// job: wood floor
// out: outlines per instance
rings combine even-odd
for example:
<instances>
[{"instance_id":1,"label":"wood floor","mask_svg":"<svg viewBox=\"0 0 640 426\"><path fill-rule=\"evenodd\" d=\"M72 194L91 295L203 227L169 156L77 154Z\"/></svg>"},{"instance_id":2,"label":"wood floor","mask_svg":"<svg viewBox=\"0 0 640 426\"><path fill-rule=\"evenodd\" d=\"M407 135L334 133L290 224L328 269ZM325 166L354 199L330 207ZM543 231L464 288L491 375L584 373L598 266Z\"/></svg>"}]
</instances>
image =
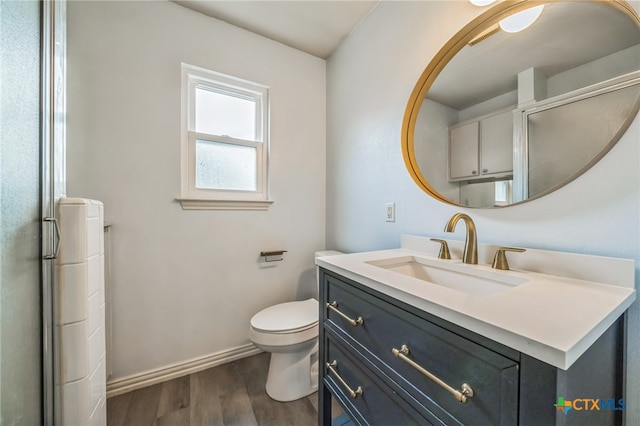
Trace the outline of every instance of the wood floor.
<instances>
[{"instance_id":1,"label":"wood floor","mask_svg":"<svg viewBox=\"0 0 640 426\"><path fill-rule=\"evenodd\" d=\"M107 399L107 412L108 426L195 426L208 425L231 426L284 426L288 425L303 426L317 425L317 393L293 402L281 403L270 399L265 392L265 385L270 353L263 353L193 374ZM337 407L332 410L336 415L340 414L341 409Z\"/></svg>"}]
</instances>

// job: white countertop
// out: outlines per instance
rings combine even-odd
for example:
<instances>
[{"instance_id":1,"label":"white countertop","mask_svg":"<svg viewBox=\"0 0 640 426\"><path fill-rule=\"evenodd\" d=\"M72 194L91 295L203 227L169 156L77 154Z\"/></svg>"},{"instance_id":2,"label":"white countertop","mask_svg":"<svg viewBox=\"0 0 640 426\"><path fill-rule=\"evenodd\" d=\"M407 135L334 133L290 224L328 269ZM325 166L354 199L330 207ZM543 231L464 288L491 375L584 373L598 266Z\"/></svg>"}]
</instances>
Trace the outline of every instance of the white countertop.
<instances>
[{"instance_id":1,"label":"white countertop","mask_svg":"<svg viewBox=\"0 0 640 426\"><path fill-rule=\"evenodd\" d=\"M464 265L471 268L524 278L530 281L492 295L484 296L474 296L366 263L370 261L405 256L414 256L437 259L433 254L406 248L322 257L316 260L317 265L455 324L559 368L566 370L622 315L635 299L635 291L633 287L633 261L621 259L611 259L617 270L622 263L626 283L620 284L603 283L521 270L501 271L493 270L489 264ZM584 261L592 264L602 258L605 269L609 259L592 256L585 256ZM461 263L456 250L451 250L454 260L442 262ZM549 251L561 261L564 254ZM582 255L565 254L574 258ZM533 250L532 257L540 250Z\"/></svg>"}]
</instances>

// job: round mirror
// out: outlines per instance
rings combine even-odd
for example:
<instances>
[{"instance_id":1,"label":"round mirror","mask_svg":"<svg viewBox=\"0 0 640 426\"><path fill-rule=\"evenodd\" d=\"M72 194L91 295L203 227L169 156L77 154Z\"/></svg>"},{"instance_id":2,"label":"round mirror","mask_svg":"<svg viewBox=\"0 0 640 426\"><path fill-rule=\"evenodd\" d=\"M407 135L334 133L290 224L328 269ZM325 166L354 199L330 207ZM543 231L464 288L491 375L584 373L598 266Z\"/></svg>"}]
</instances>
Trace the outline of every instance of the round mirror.
<instances>
[{"instance_id":1,"label":"round mirror","mask_svg":"<svg viewBox=\"0 0 640 426\"><path fill-rule=\"evenodd\" d=\"M407 169L417 184L430 195L444 202L461 206L483 208L508 206L543 196L573 180L602 158L624 133L640 108L640 19L632 7L624 1L521 1L500 2L467 25L444 46L424 71L410 97L402 126L402 148ZM526 28L516 32L503 29L506 17L514 19L525 12L532 12L535 6L537 19Z\"/></svg>"}]
</instances>

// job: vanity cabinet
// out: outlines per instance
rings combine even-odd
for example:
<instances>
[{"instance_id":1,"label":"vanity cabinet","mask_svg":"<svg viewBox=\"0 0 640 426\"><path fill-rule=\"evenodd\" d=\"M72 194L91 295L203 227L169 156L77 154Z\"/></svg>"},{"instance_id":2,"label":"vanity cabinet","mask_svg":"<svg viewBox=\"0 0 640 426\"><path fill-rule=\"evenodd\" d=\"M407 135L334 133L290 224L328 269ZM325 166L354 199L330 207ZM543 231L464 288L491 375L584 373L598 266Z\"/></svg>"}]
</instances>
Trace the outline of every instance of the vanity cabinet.
<instances>
[{"instance_id":1,"label":"vanity cabinet","mask_svg":"<svg viewBox=\"0 0 640 426\"><path fill-rule=\"evenodd\" d=\"M387 425L412 424L453 425L522 425L585 424L585 416L574 422L554 406L559 396L565 399L594 396L594 390L603 397L619 400L621 396L621 321L617 323L567 371L560 370L503 345L455 325L333 272L320 268L321 298L319 416L319 425L331 425L330 398L335 397L355 424ZM621 412L611 410L586 417L603 425L621 423Z\"/></svg>"},{"instance_id":2,"label":"vanity cabinet","mask_svg":"<svg viewBox=\"0 0 640 426\"><path fill-rule=\"evenodd\" d=\"M512 175L513 171L513 115L510 109L494 114L485 116L476 120L460 123L450 127L449 132L449 181L497 178Z\"/></svg>"}]
</instances>

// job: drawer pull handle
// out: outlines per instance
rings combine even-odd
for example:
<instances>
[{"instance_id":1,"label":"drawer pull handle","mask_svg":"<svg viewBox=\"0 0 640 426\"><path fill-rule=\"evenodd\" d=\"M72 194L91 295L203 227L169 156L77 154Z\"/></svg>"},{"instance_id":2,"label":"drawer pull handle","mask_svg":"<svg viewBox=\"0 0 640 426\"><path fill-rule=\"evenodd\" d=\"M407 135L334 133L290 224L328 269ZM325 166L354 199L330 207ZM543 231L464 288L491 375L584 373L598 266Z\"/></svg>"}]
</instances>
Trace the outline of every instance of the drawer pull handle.
<instances>
[{"instance_id":1,"label":"drawer pull handle","mask_svg":"<svg viewBox=\"0 0 640 426\"><path fill-rule=\"evenodd\" d=\"M330 363L326 363L326 367L338 380L344 388L349 394L351 398L355 399L359 396L363 394L363 391L360 385L355 391L341 378L341 377L334 368L337 366L337 359Z\"/></svg>"},{"instance_id":2,"label":"drawer pull handle","mask_svg":"<svg viewBox=\"0 0 640 426\"><path fill-rule=\"evenodd\" d=\"M400 349L392 348L392 353L397 357L408 363L410 365L453 395L456 399L462 403L466 403L474 394L472 389L468 384L464 383L462 386L462 390L458 390L450 386L439 378L419 365L407 357L410 351L406 345L402 345Z\"/></svg>"},{"instance_id":3,"label":"drawer pull handle","mask_svg":"<svg viewBox=\"0 0 640 426\"><path fill-rule=\"evenodd\" d=\"M327 308L331 309L338 314L348 321L351 325L355 327L355 326L362 325L364 321L363 321L362 317L359 317L355 320L346 315L339 310L337 308L338 304L336 300L332 302L326 304Z\"/></svg>"}]
</instances>

